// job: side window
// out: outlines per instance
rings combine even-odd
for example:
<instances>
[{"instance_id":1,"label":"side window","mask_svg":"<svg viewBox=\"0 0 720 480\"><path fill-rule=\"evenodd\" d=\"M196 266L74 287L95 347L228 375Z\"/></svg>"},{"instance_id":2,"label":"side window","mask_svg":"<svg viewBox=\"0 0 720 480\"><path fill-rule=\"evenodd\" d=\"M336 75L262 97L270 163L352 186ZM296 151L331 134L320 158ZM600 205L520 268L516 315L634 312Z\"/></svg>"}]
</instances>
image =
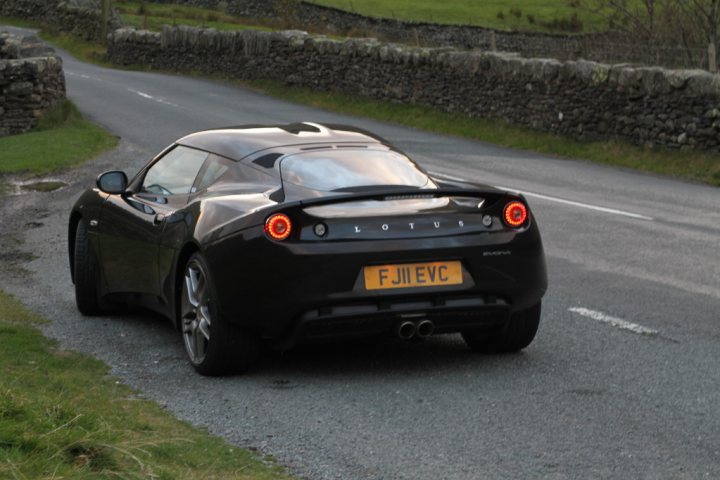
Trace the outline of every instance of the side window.
<instances>
[{"instance_id":1,"label":"side window","mask_svg":"<svg viewBox=\"0 0 720 480\"><path fill-rule=\"evenodd\" d=\"M200 169L208 155L207 152L181 146L177 146L158 161L147 171L141 188L141 192L163 195L170 195L189 194Z\"/></svg>"},{"instance_id":2,"label":"side window","mask_svg":"<svg viewBox=\"0 0 720 480\"><path fill-rule=\"evenodd\" d=\"M221 178L236 162L213 154L211 154L208 159L208 160L198 176L198 180L195 187L192 191L194 192L204 190Z\"/></svg>"}]
</instances>

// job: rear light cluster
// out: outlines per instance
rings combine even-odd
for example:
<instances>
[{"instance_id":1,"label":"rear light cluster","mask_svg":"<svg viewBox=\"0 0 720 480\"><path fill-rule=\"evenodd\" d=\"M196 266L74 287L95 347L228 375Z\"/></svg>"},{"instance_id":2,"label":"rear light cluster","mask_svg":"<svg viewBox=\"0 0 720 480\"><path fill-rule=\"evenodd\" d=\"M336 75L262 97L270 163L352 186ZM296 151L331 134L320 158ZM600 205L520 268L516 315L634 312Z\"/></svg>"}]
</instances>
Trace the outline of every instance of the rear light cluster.
<instances>
[{"instance_id":1,"label":"rear light cluster","mask_svg":"<svg viewBox=\"0 0 720 480\"><path fill-rule=\"evenodd\" d=\"M267 218L264 229L266 234L271 238L277 241L283 241L290 237L293 230L292 220L286 214L280 213L276 213ZM508 203L503 210L503 219L506 225L513 228L517 228L521 227L526 223L528 216L528 211L526 206L523 202L514 200ZM323 223L319 223L315 225L313 230L316 236L323 237L327 234L327 226ZM492 222L492 217L486 214L483 218L483 224L488 228Z\"/></svg>"},{"instance_id":2,"label":"rear light cluster","mask_svg":"<svg viewBox=\"0 0 720 480\"><path fill-rule=\"evenodd\" d=\"M527 219L528 214L526 206L522 202L516 201L512 201L505 206L503 216L504 221L508 226L516 228L522 226Z\"/></svg>"},{"instance_id":3,"label":"rear light cluster","mask_svg":"<svg viewBox=\"0 0 720 480\"><path fill-rule=\"evenodd\" d=\"M280 241L287 239L290 235L292 231L292 223L290 219L287 215L278 213L271 216L266 220L265 229L266 234L275 240Z\"/></svg>"}]
</instances>

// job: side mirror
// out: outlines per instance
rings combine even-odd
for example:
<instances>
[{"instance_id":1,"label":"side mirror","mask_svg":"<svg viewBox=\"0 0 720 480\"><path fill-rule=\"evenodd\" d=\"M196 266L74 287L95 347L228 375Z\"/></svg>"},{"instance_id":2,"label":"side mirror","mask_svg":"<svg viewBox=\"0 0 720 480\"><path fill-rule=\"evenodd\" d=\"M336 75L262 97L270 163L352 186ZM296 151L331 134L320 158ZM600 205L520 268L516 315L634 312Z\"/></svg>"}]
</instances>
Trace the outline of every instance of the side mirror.
<instances>
[{"instance_id":1,"label":"side mirror","mask_svg":"<svg viewBox=\"0 0 720 480\"><path fill-rule=\"evenodd\" d=\"M121 171L109 171L99 175L96 181L97 187L102 191L109 194L120 194L126 191L128 184L128 179L125 173Z\"/></svg>"}]
</instances>

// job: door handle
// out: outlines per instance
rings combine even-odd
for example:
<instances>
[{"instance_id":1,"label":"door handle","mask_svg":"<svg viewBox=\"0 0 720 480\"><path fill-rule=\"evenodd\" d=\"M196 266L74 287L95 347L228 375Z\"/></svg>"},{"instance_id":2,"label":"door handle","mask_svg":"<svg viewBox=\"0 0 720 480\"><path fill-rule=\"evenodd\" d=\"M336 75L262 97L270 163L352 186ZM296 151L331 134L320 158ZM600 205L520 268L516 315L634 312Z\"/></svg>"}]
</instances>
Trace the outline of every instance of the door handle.
<instances>
[{"instance_id":1,"label":"door handle","mask_svg":"<svg viewBox=\"0 0 720 480\"><path fill-rule=\"evenodd\" d=\"M165 218L165 215L161 214L156 214L154 218L154 224L157 225L158 225L164 222Z\"/></svg>"}]
</instances>

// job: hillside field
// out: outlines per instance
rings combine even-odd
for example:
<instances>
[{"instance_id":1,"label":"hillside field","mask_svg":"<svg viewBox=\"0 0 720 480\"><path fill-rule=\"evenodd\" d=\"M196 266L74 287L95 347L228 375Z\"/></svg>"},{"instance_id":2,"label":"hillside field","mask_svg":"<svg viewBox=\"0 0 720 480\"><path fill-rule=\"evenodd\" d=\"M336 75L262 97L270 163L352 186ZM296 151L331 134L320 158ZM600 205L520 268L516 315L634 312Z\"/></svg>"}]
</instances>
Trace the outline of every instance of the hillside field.
<instances>
[{"instance_id":1,"label":"hillside field","mask_svg":"<svg viewBox=\"0 0 720 480\"><path fill-rule=\"evenodd\" d=\"M441 2L434 0L311 0L317 4L329 6L369 16L453 24L471 24L500 29L509 29L543 31L596 31L605 29L607 24L605 17L597 12L595 0L513 0L509 1L497 0L452 0Z\"/></svg>"}]
</instances>

